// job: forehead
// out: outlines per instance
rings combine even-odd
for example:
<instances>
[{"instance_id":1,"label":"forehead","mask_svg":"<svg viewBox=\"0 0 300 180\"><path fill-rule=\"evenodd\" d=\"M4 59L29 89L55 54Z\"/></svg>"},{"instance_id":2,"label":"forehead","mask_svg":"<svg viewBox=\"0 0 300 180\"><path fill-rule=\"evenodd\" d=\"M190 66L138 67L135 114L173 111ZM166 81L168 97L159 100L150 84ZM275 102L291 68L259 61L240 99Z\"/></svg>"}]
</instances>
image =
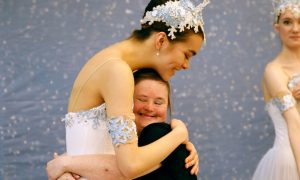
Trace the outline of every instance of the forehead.
<instances>
[{"instance_id":1,"label":"forehead","mask_svg":"<svg viewBox=\"0 0 300 180\"><path fill-rule=\"evenodd\" d=\"M168 94L168 92L167 85L164 83L156 80L148 79L144 79L146 80L142 80L137 84L135 86L135 93L144 94L148 93L157 94Z\"/></svg>"},{"instance_id":2,"label":"forehead","mask_svg":"<svg viewBox=\"0 0 300 180\"><path fill-rule=\"evenodd\" d=\"M192 34L187 37L184 41L180 41L173 44L180 46L181 46L187 49L193 50L194 52L198 53L203 43L203 37L201 35L192 33Z\"/></svg>"}]
</instances>

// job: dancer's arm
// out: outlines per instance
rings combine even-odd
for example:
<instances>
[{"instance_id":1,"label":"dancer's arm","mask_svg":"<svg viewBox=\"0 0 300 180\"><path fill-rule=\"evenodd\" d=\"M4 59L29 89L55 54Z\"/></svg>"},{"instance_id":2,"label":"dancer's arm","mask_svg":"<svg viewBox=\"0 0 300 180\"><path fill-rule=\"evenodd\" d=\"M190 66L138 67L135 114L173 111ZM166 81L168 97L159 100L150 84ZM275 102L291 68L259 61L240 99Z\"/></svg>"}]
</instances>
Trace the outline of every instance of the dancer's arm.
<instances>
[{"instance_id":1,"label":"dancer's arm","mask_svg":"<svg viewBox=\"0 0 300 180\"><path fill-rule=\"evenodd\" d=\"M113 155L89 155L71 156L64 154L63 155L55 156L55 158L47 163L47 168L46 168L49 179L56 179L61 176L62 173L67 172L71 172L79 175L88 179L117 179L121 180L126 179L121 173L117 166L116 157ZM191 174L198 174L199 169L198 156L197 151L192 143L190 141L185 145L190 153L188 157L187 157L185 161L186 165L186 169L192 166ZM148 171L141 175L141 176L149 173L158 168L158 166Z\"/></svg>"},{"instance_id":2,"label":"dancer's arm","mask_svg":"<svg viewBox=\"0 0 300 180\"><path fill-rule=\"evenodd\" d=\"M283 115L287 123L288 131L289 138L293 152L297 164L298 172L299 177L300 175L300 116L296 106L294 106L290 108L283 112ZM268 91L272 97L278 97L278 95L283 93L290 92L288 88L287 89L287 84L288 80L284 72L279 68L273 65L268 65L266 68L264 76L266 87Z\"/></svg>"},{"instance_id":3,"label":"dancer's arm","mask_svg":"<svg viewBox=\"0 0 300 180\"><path fill-rule=\"evenodd\" d=\"M117 166L116 157L113 155L89 155L71 156L64 154L62 155L56 155L53 160L49 161L46 168L49 179L56 179L61 176L62 173L71 172L79 175L88 179L116 179L121 180L126 179L121 173ZM193 165L191 172L193 174L197 174L199 169L198 156L197 151L191 142L189 142L185 145L190 153L188 157L187 157L185 161L186 165L186 169ZM153 169L142 174L141 176L149 173L158 168L158 166ZM69 174L64 174L64 176L69 176Z\"/></svg>"},{"instance_id":4,"label":"dancer's arm","mask_svg":"<svg viewBox=\"0 0 300 180\"><path fill-rule=\"evenodd\" d=\"M137 177L157 165L182 143L187 141L188 135L186 127L181 121L175 120L172 124L172 131L160 139L146 146L138 147L137 142L137 136L132 134L132 138L127 140L125 144L120 144L115 146L116 157L118 166L122 173L128 178L132 178ZM127 117L135 117L132 110L133 104L133 100L134 82L132 72L126 63L116 63L113 65L106 69L106 78L103 82L103 86L100 87L100 91L104 98L106 104L108 117L110 118L112 123L112 117L120 117L121 115ZM128 123L132 122L129 118L125 118ZM114 132L110 133L114 135Z\"/></svg>"},{"instance_id":5,"label":"dancer's arm","mask_svg":"<svg viewBox=\"0 0 300 180\"><path fill-rule=\"evenodd\" d=\"M79 155L75 156L65 155L61 155L56 157L52 160L47 163L47 172L49 179L56 179L60 176L65 172L71 172L79 175L88 179L114 179L123 180L127 179L123 176L118 168L116 160L115 155Z\"/></svg>"}]
</instances>

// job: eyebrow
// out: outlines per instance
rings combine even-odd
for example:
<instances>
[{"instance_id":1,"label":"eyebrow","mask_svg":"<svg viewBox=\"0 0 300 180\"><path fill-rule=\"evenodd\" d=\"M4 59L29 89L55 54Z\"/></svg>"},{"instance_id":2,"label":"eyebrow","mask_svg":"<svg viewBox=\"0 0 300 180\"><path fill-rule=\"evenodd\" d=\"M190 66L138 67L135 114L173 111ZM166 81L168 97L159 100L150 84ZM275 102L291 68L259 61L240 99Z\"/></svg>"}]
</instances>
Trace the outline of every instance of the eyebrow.
<instances>
[{"instance_id":1,"label":"eyebrow","mask_svg":"<svg viewBox=\"0 0 300 180\"><path fill-rule=\"evenodd\" d=\"M287 16L289 17L282 17L282 20L292 20L294 18Z\"/></svg>"}]
</instances>

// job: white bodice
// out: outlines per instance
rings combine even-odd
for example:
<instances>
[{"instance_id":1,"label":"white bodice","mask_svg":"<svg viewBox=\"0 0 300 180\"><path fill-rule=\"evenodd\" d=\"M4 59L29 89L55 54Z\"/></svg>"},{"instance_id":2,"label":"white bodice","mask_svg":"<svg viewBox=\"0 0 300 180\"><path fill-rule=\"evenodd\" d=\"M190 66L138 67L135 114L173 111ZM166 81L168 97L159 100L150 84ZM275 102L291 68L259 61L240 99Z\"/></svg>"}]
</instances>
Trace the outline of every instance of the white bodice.
<instances>
[{"instance_id":1,"label":"white bodice","mask_svg":"<svg viewBox=\"0 0 300 180\"><path fill-rule=\"evenodd\" d=\"M291 148L288 134L288 130L286 121L283 116L279 109L280 105L275 99L271 99L266 105L266 110L268 113L274 125L275 131L275 138L274 147L286 147L289 149ZM290 89L290 90L300 83L300 75L294 75L289 81L287 85L288 89Z\"/></svg>"},{"instance_id":2,"label":"white bodice","mask_svg":"<svg viewBox=\"0 0 300 180\"><path fill-rule=\"evenodd\" d=\"M290 145L288 133L287 124L278 107L275 102L271 100L266 105L266 110L268 113L273 123L275 130L275 136L274 147L285 147L290 149Z\"/></svg>"},{"instance_id":3,"label":"white bodice","mask_svg":"<svg viewBox=\"0 0 300 180\"><path fill-rule=\"evenodd\" d=\"M70 112L66 114L64 119L65 123L66 131L66 144L67 154L72 155L95 154L115 154L114 149L112 143L111 137L108 131L107 125L107 121L106 108L105 103L101 105L92 109L78 112Z\"/></svg>"}]
</instances>

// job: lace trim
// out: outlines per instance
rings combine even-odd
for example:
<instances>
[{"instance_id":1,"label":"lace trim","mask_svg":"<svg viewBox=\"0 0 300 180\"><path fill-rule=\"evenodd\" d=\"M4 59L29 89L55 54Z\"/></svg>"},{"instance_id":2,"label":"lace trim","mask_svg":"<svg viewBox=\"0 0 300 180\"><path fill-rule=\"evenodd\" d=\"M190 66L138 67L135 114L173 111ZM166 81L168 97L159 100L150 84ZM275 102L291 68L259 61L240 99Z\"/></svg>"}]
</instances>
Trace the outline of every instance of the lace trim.
<instances>
[{"instance_id":1,"label":"lace trim","mask_svg":"<svg viewBox=\"0 0 300 180\"><path fill-rule=\"evenodd\" d=\"M112 139L114 146L118 147L121 144L125 144L129 143L137 138L137 134L136 127L134 120L131 119L125 116L119 116L115 117L112 117L108 122L108 129Z\"/></svg>"},{"instance_id":2,"label":"lace trim","mask_svg":"<svg viewBox=\"0 0 300 180\"><path fill-rule=\"evenodd\" d=\"M288 83L288 88L291 89L295 87L296 85L300 83L300 74L298 74L294 76L293 77Z\"/></svg>"},{"instance_id":3,"label":"lace trim","mask_svg":"<svg viewBox=\"0 0 300 180\"><path fill-rule=\"evenodd\" d=\"M280 111L282 113L295 106L296 105L296 101L293 96L289 93L289 94L284 95L281 97L277 97L273 99L272 98L272 102Z\"/></svg>"},{"instance_id":4,"label":"lace trim","mask_svg":"<svg viewBox=\"0 0 300 180\"><path fill-rule=\"evenodd\" d=\"M103 103L102 105L95 108L89 109L91 110L76 112L69 112L67 115L66 113L65 117L61 120L65 122L65 127L69 127L69 128L76 124L82 124L80 123L88 124L92 123L92 128L95 129L96 129L101 126L101 122L105 122L106 118L106 115L105 106Z\"/></svg>"}]
</instances>

